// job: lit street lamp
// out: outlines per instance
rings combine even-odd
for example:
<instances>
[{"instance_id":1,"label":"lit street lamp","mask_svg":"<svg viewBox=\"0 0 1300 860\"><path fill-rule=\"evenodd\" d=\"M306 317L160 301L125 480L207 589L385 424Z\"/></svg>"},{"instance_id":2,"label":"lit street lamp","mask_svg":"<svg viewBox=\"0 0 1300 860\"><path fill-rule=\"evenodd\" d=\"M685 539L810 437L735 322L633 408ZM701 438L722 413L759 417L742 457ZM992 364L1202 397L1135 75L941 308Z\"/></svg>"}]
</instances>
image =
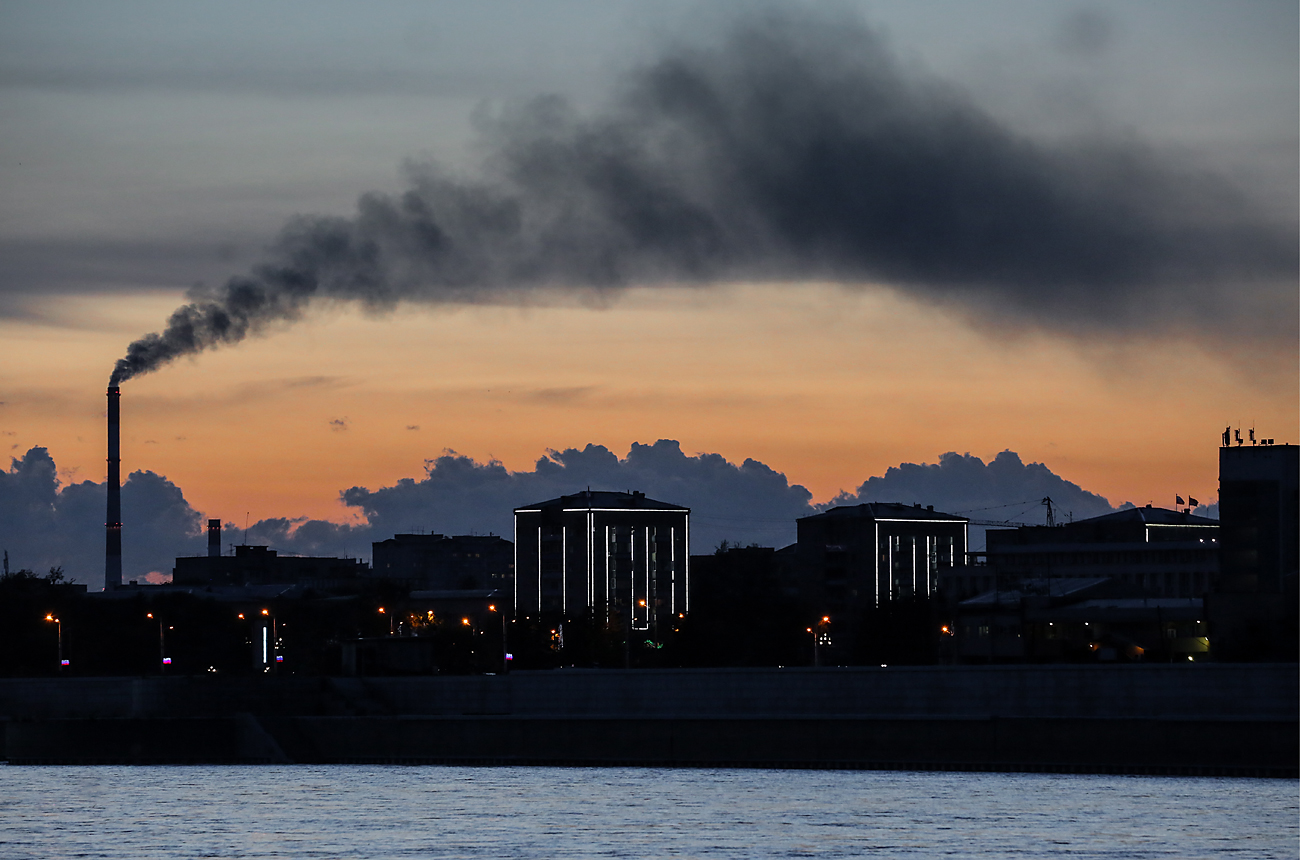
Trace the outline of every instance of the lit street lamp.
<instances>
[{"instance_id":1,"label":"lit street lamp","mask_svg":"<svg viewBox=\"0 0 1300 860\"><path fill-rule=\"evenodd\" d=\"M498 613L501 623L501 644L503 656L502 668L504 673L509 671L510 663L512 656L509 652L508 648L506 620L504 612L498 612L496 604L490 604L488 608L490 612Z\"/></svg>"},{"instance_id":2,"label":"lit street lamp","mask_svg":"<svg viewBox=\"0 0 1300 860\"><path fill-rule=\"evenodd\" d=\"M167 666L171 665L172 659L166 655L165 638L165 630L170 630L175 628L170 626L165 627L161 619L158 619L160 655L160 672L165 672ZM147 619L154 619L153 613L146 613Z\"/></svg>"},{"instance_id":3,"label":"lit street lamp","mask_svg":"<svg viewBox=\"0 0 1300 860\"><path fill-rule=\"evenodd\" d=\"M820 646L828 646L832 644L828 630L830 622L829 616L823 616L816 628L810 627L806 628L807 632L812 635L813 641L814 667L820 666L820 655L819 657Z\"/></svg>"},{"instance_id":4,"label":"lit street lamp","mask_svg":"<svg viewBox=\"0 0 1300 860\"><path fill-rule=\"evenodd\" d=\"M57 652L60 670L65 666L69 665L69 661L64 659L62 653L62 636L61 619L51 614L47 614L45 620L56 624L57 642Z\"/></svg>"}]
</instances>

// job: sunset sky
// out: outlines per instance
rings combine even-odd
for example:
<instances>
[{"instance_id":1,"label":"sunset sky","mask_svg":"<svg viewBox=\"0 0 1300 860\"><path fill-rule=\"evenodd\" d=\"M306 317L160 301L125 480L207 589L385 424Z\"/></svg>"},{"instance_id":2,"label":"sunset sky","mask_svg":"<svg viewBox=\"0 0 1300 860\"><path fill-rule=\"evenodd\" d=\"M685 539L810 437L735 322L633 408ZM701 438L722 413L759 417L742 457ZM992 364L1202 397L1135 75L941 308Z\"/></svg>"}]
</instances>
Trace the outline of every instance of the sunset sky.
<instances>
[{"instance_id":1,"label":"sunset sky","mask_svg":"<svg viewBox=\"0 0 1300 860\"><path fill-rule=\"evenodd\" d=\"M124 3L0 3L0 443L16 458L36 445L48 448L64 483L104 480L104 385L133 340L162 329L177 306L219 294L226 280L293 251L279 231L296 215L356 218L358 197L417 189L436 205L468 190L511 188L498 160L541 139L528 100L552 93L566 98L565 129L642 129L637 89L662 57L678 57L722 98L747 93L755 61L727 40L757 18L763 38L790 39L818 92L792 95L794 123L881 69L898 85L874 103L921 117L899 120L907 147L952 124L975 130L918 158L971 161L927 176L917 195L941 207L945 188L976 176L989 210L909 232L887 228L821 244L767 210L738 203L740 180L713 171L734 153L776 159L760 139L729 149L687 123L683 157L673 136L654 160L719 227L718 251L680 250L698 239L608 240L597 197L582 199L582 229L545 235L610 242L613 269L538 256L537 246L490 245L461 281L430 287L427 257L385 268L407 279L376 302L335 285L246 340L183 356L123 383L123 468L166 475L197 511L233 522L283 516L356 522L339 492L423 477L426 461L447 451L525 471L549 450L601 445L623 457L632 444L676 439L684 450L761 461L823 502L900 463L931 463L948 450L990 459L1007 448L1110 501L1172 506L1175 493L1216 498L1218 436L1229 423L1281 441L1300 442L1296 256L1300 81L1296 3L644 4L610 3ZM807 211L827 217L838 180L805 188ZM567 191L519 191L524 218ZM1008 230L1042 247L988 250ZM854 23L821 59L817 41ZM535 186L581 172L582 165L549 171ZM471 246L473 232L458 221L447 230ZM987 232L953 236L953 229L988 222ZM868 60L854 67L859 25ZM931 217L904 204L898 219Z\"/></svg>"}]
</instances>

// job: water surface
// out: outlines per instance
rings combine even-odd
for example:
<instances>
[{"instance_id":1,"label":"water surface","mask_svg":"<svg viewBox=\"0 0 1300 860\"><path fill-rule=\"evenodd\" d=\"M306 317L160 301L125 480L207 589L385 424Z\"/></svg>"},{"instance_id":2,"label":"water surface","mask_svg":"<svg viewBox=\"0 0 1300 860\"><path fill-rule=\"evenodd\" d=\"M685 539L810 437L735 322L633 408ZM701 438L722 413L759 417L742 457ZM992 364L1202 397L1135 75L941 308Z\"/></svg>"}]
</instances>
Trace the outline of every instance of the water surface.
<instances>
[{"instance_id":1,"label":"water surface","mask_svg":"<svg viewBox=\"0 0 1300 860\"><path fill-rule=\"evenodd\" d=\"M1300 805L1294 780L840 771L793 771L726 769L496 768L370 766L144 767L0 767L0 858L492 858L821 857L1084 858L1294 858L1300 855Z\"/></svg>"}]
</instances>

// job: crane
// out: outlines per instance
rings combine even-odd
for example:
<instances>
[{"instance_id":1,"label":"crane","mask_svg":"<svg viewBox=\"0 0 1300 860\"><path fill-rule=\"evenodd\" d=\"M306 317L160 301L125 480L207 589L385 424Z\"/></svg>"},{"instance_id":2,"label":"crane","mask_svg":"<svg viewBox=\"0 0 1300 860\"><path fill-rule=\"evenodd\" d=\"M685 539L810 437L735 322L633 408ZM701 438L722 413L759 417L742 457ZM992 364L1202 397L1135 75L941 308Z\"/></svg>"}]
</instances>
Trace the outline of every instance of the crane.
<instances>
[{"instance_id":1,"label":"crane","mask_svg":"<svg viewBox=\"0 0 1300 860\"><path fill-rule=\"evenodd\" d=\"M1007 520L968 519L970 525L998 527L1019 527L1028 526L1034 524L1024 522ZM1039 504L1046 507L1046 526L1051 527L1056 526L1055 511L1051 497L1044 497ZM1003 506L1010 507L1025 504L1031 504L1031 501Z\"/></svg>"}]
</instances>

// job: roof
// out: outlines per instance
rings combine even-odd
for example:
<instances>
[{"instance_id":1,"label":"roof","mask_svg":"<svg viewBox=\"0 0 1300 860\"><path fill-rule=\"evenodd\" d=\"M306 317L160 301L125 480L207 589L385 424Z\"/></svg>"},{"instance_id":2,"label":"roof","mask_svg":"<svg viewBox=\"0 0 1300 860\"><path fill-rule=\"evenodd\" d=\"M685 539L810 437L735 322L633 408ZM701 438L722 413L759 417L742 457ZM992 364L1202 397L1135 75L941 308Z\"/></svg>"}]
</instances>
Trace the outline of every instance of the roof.
<instances>
[{"instance_id":1,"label":"roof","mask_svg":"<svg viewBox=\"0 0 1300 860\"><path fill-rule=\"evenodd\" d=\"M1080 598L1087 592L1110 582L1108 577L1056 577L1049 579L1044 578L1038 579L1022 580L1016 588L989 591L960 602L959 606L974 608L989 606L1017 606L1024 597Z\"/></svg>"},{"instance_id":2,"label":"roof","mask_svg":"<svg viewBox=\"0 0 1300 860\"><path fill-rule=\"evenodd\" d=\"M857 519L930 521L941 520L962 523L968 522L968 518L933 510L932 506L923 508L920 504L908 505L900 503L870 502L857 505L833 507L819 514L798 518L802 520L825 518L850 518Z\"/></svg>"},{"instance_id":3,"label":"roof","mask_svg":"<svg viewBox=\"0 0 1300 860\"><path fill-rule=\"evenodd\" d=\"M549 508L559 507L569 510L639 510L676 511L689 512L689 508L648 498L641 492L598 491L586 490L578 493L528 505L515 509L515 513L524 513Z\"/></svg>"},{"instance_id":4,"label":"roof","mask_svg":"<svg viewBox=\"0 0 1300 860\"><path fill-rule=\"evenodd\" d=\"M1123 509L1112 513L1076 521L1072 524L1097 523L1141 523L1149 525L1217 526L1220 521L1181 512L1181 511L1148 506Z\"/></svg>"}]
</instances>

